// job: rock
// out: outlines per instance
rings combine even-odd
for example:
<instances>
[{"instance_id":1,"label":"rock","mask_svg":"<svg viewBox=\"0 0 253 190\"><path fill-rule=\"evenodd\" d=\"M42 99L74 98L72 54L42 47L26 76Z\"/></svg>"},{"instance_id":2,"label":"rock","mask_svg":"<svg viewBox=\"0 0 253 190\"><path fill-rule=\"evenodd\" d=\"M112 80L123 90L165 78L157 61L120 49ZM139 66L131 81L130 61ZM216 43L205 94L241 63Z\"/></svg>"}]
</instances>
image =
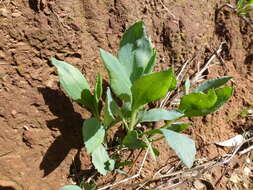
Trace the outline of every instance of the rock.
<instances>
[{"instance_id":1,"label":"rock","mask_svg":"<svg viewBox=\"0 0 253 190\"><path fill-rule=\"evenodd\" d=\"M14 12L13 14L12 12L12 17L16 18L21 16L22 14L19 12Z\"/></svg>"}]
</instances>

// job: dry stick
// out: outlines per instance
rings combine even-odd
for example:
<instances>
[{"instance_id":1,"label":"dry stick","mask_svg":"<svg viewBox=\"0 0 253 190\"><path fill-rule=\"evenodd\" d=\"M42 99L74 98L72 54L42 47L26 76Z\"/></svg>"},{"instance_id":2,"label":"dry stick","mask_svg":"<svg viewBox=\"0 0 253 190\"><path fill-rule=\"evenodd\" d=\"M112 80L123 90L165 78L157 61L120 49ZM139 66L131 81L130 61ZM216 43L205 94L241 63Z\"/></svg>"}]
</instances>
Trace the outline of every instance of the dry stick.
<instances>
[{"instance_id":1,"label":"dry stick","mask_svg":"<svg viewBox=\"0 0 253 190\"><path fill-rule=\"evenodd\" d=\"M107 185L103 187L96 189L98 190L102 190L113 187L113 186L117 186L118 185L126 182L135 178L139 177L144 166L144 164L146 160L148 153L148 149L145 154L144 158L141 164L139 171L137 172L138 173L132 176L122 180L109 185Z\"/></svg>"},{"instance_id":2,"label":"dry stick","mask_svg":"<svg viewBox=\"0 0 253 190\"><path fill-rule=\"evenodd\" d=\"M196 56L195 54L191 59L186 61L180 71L176 78L178 82L179 79L178 88L181 84L182 80L183 79L186 72L184 72L187 66L188 65L192 63ZM170 92L168 92L166 96L161 102L159 107L161 108L165 108L163 107L168 103L168 99L169 100L172 93Z\"/></svg>"},{"instance_id":3,"label":"dry stick","mask_svg":"<svg viewBox=\"0 0 253 190\"><path fill-rule=\"evenodd\" d=\"M163 0L159 0L159 1L163 7L169 14L170 15L172 16L174 20L178 21L178 19L176 17L167 7L162 1Z\"/></svg>"},{"instance_id":4,"label":"dry stick","mask_svg":"<svg viewBox=\"0 0 253 190\"><path fill-rule=\"evenodd\" d=\"M222 42L219 47L212 55L205 65L200 71L196 73L195 77L191 80L191 83L195 83L199 81L200 78L201 80L201 77L206 70L211 66L211 62L216 58L216 56L220 54L222 50L223 45L227 43L226 42Z\"/></svg>"},{"instance_id":5,"label":"dry stick","mask_svg":"<svg viewBox=\"0 0 253 190\"><path fill-rule=\"evenodd\" d=\"M237 147L231 155L226 159L222 161L218 162L217 162L214 164L210 166L199 171L198 170L198 174L194 176L192 176L192 180L196 178L198 178L205 173L215 167L218 167L226 164L230 162L233 158L239 151L242 146L246 143L253 140L253 137L252 137L248 139L243 142L239 145ZM183 180L183 181L173 185L173 189L174 188L188 181L190 179L185 179L187 180ZM172 185L171 187L167 187L166 189L171 189ZM179 178L181 177L177 177L177 179ZM173 180L169 180L170 182ZM175 179L176 178L172 179L175 180Z\"/></svg>"},{"instance_id":6,"label":"dry stick","mask_svg":"<svg viewBox=\"0 0 253 190\"><path fill-rule=\"evenodd\" d=\"M239 153L239 155L242 155L239 151L242 146L246 143L250 141L253 141L253 137L252 137L248 139L239 144L232 154L226 154L218 157L208 162L195 167L195 168L184 170L162 175L162 176L151 179L147 179L143 181L145 181L145 183L158 181L163 179L166 178L174 176L176 176L168 180L166 184L170 184L173 180L185 177L191 177L191 179L186 179L180 182L169 187L166 187L166 190L174 188L190 180L192 180L201 177L201 175L202 175L208 171L216 167L222 166L222 165L226 164L231 161L236 154ZM227 159L218 162L214 160L219 160L223 158L223 157ZM244 150L246 151L245 152L241 151L242 152L245 154L249 148L248 148ZM163 186L158 186L161 187ZM197 171L197 175L196 173Z\"/></svg>"}]
</instances>

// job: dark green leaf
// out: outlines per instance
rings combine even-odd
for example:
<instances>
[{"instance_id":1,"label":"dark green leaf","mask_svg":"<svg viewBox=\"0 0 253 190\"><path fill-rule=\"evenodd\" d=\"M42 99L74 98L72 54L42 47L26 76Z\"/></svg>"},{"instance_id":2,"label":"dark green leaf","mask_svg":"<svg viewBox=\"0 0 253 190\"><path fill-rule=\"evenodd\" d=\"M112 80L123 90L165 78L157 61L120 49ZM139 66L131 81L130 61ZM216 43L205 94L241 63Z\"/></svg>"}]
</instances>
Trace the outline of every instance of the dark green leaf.
<instances>
[{"instance_id":1,"label":"dark green leaf","mask_svg":"<svg viewBox=\"0 0 253 190\"><path fill-rule=\"evenodd\" d=\"M169 125L168 129L176 132L180 132L186 129L187 129L190 124L191 123L174 122L176 123L173 123L170 127Z\"/></svg>"},{"instance_id":2,"label":"dark green leaf","mask_svg":"<svg viewBox=\"0 0 253 190\"><path fill-rule=\"evenodd\" d=\"M156 157L159 157L160 153L159 150L154 147L152 147L154 153Z\"/></svg>"},{"instance_id":3,"label":"dark green leaf","mask_svg":"<svg viewBox=\"0 0 253 190\"><path fill-rule=\"evenodd\" d=\"M215 104L211 109L210 107L210 113L214 112L215 111L225 104L231 97L233 94L233 88L231 87L227 87L228 86L215 90L217 96L217 100Z\"/></svg>"},{"instance_id":4,"label":"dark green leaf","mask_svg":"<svg viewBox=\"0 0 253 190\"><path fill-rule=\"evenodd\" d=\"M195 89L194 92L206 92L210 89L215 89L225 84L231 79L232 79L232 77L226 76L220 78L209 80L207 81L202 84Z\"/></svg>"},{"instance_id":5,"label":"dark green leaf","mask_svg":"<svg viewBox=\"0 0 253 190\"><path fill-rule=\"evenodd\" d=\"M115 167L116 168L118 168L126 166L131 166L135 163L131 161L125 161L123 162L116 162Z\"/></svg>"},{"instance_id":6,"label":"dark green leaf","mask_svg":"<svg viewBox=\"0 0 253 190\"><path fill-rule=\"evenodd\" d=\"M92 119L85 120L83 124L82 132L83 134L83 139L88 153L91 153L101 145L104 139L105 135L105 131L104 127L100 124L98 120L94 118L90 118Z\"/></svg>"},{"instance_id":7,"label":"dark green leaf","mask_svg":"<svg viewBox=\"0 0 253 190\"><path fill-rule=\"evenodd\" d=\"M90 88L86 80L82 74L78 69L71 65L63 61L60 61L54 58L52 58L51 61L52 63L57 69L60 80L61 87L62 87L69 97L73 99L74 100L79 102L81 99L82 92L85 90L88 90L88 92Z\"/></svg>"},{"instance_id":8,"label":"dark green leaf","mask_svg":"<svg viewBox=\"0 0 253 190\"><path fill-rule=\"evenodd\" d=\"M90 183L85 183L83 186L84 190L95 190L96 188L96 184L95 183L89 184Z\"/></svg>"},{"instance_id":9,"label":"dark green leaf","mask_svg":"<svg viewBox=\"0 0 253 190\"><path fill-rule=\"evenodd\" d=\"M110 86L111 86L114 93L120 98L125 101L131 101L131 96L132 98L131 91L131 87L132 85L128 75L127 74L125 70L125 68L118 60L118 59L109 53L101 49L100 52L101 57L106 68L109 74L110 78Z\"/></svg>"},{"instance_id":10,"label":"dark green leaf","mask_svg":"<svg viewBox=\"0 0 253 190\"><path fill-rule=\"evenodd\" d=\"M83 189L76 185L67 185L65 186L60 188L59 190L81 190Z\"/></svg>"},{"instance_id":11,"label":"dark green leaf","mask_svg":"<svg viewBox=\"0 0 253 190\"><path fill-rule=\"evenodd\" d=\"M140 121L141 122L153 122L163 120L174 120L179 118L183 116L183 115L185 115L180 112L175 110L168 111L163 109L157 108L156 108L144 112Z\"/></svg>"},{"instance_id":12,"label":"dark green leaf","mask_svg":"<svg viewBox=\"0 0 253 190\"><path fill-rule=\"evenodd\" d=\"M133 97L132 111L133 110L135 110L148 103L155 101L164 97L167 93L170 88L174 85L175 77L171 68L170 70L149 74L142 77L135 81L131 89Z\"/></svg>"},{"instance_id":13,"label":"dark green leaf","mask_svg":"<svg viewBox=\"0 0 253 190\"><path fill-rule=\"evenodd\" d=\"M145 148L147 147L146 143L138 138L138 135L136 131L129 131L128 133L123 140L123 145L124 145L130 149L136 149Z\"/></svg>"},{"instance_id":14,"label":"dark green leaf","mask_svg":"<svg viewBox=\"0 0 253 190\"><path fill-rule=\"evenodd\" d=\"M102 78L100 74L98 73L96 77L96 85L94 91L94 95L96 99L97 102L99 102L99 100L101 97L103 92L102 83Z\"/></svg>"},{"instance_id":15,"label":"dark green leaf","mask_svg":"<svg viewBox=\"0 0 253 190\"><path fill-rule=\"evenodd\" d=\"M161 129L161 130L164 135L167 142L171 148L175 151L177 155L187 167L191 168L195 159L196 152L195 143L193 140L182 134L166 129Z\"/></svg>"},{"instance_id":16,"label":"dark green leaf","mask_svg":"<svg viewBox=\"0 0 253 190\"><path fill-rule=\"evenodd\" d=\"M98 101L96 100L95 96L91 94L89 90L83 90L81 98L82 99L78 102L82 104L87 108L88 108L97 119L99 119Z\"/></svg>"},{"instance_id":17,"label":"dark green leaf","mask_svg":"<svg viewBox=\"0 0 253 190\"><path fill-rule=\"evenodd\" d=\"M120 49L118 55L119 60L123 66L124 66L127 73L129 79L133 82L137 79L142 75L150 60L153 54L153 50L152 45L150 40L147 36L144 26L144 22L140 21L131 26L124 34L120 43ZM149 69L153 66L149 65Z\"/></svg>"},{"instance_id":18,"label":"dark green leaf","mask_svg":"<svg viewBox=\"0 0 253 190\"><path fill-rule=\"evenodd\" d=\"M100 173L103 175L106 175L107 172L113 170L115 165L115 161L109 158L109 156L103 145L101 145L95 149L92 153L92 162L95 167L98 171Z\"/></svg>"},{"instance_id":19,"label":"dark green leaf","mask_svg":"<svg viewBox=\"0 0 253 190\"><path fill-rule=\"evenodd\" d=\"M216 95L215 90L210 90L209 89L208 94L198 93L193 93L183 96L180 103L179 110L183 112L185 115L189 117L194 116L204 116L210 113L210 109L214 106L217 100L217 96Z\"/></svg>"}]
</instances>

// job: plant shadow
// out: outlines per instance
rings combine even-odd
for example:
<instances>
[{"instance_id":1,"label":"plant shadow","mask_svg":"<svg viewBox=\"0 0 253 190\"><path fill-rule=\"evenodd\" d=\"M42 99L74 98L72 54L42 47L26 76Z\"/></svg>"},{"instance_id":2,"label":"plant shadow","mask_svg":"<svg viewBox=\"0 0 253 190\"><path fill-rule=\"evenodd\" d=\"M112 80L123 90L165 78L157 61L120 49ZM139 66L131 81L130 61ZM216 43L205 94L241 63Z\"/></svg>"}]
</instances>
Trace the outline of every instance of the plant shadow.
<instances>
[{"instance_id":1,"label":"plant shadow","mask_svg":"<svg viewBox=\"0 0 253 190\"><path fill-rule=\"evenodd\" d=\"M7 186L0 186L0 190L15 190L13 187Z\"/></svg>"},{"instance_id":2,"label":"plant shadow","mask_svg":"<svg viewBox=\"0 0 253 190\"><path fill-rule=\"evenodd\" d=\"M47 127L51 130L60 130L61 135L56 137L55 141L53 142L46 152L40 165L40 169L44 171L44 177L48 175L52 172L58 167L68 154L71 149L78 149L78 155L83 145L82 138L82 133L81 128L83 120L80 114L76 112L73 107L72 102L61 91L55 90L48 88L38 88L38 90L43 96L45 103L49 108L52 113L58 118L46 121Z\"/></svg>"}]
</instances>

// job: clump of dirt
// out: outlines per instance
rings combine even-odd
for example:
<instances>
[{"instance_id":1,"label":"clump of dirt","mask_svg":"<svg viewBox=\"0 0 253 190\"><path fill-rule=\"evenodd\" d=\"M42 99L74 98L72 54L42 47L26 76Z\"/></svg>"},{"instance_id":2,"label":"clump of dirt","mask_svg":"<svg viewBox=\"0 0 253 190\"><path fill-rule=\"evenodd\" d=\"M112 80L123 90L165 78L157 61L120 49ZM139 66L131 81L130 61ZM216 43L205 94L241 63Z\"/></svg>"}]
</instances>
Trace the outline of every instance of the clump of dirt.
<instances>
[{"instance_id":1,"label":"clump of dirt","mask_svg":"<svg viewBox=\"0 0 253 190\"><path fill-rule=\"evenodd\" d=\"M229 8L218 9L227 1L185 1L179 0L170 2L159 0L136 1L132 0L103 1L59 0L31 0L27 1L17 0L0 1L0 68L0 123L2 130L0 134L0 188L25 189L31 190L35 189L52 190L69 183L74 179L79 183L83 176L89 177L95 175L89 156L84 150L81 134L81 128L83 120L90 117L90 113L75 103L71 102L59 88L56 72L49 61L52 56L66 61L78 67L84 74L90 83L94 85L96 72L100 72L105 79L107 76L99 57L99 47L115 54L118 47L120 38L127 27L139 20L143 20L158 52L158 58L156 70L164 69L173 66L177 72L187 60L193 59L189 69L189 77L201 65L207 62L211 55L224 42L222 55L213 61L217 64L205 72L207 79L227 75L235 77L230 84L235 87L234 95L229 103L213 114L202 118L191 118L193 125L185 133L195 140L198 150L197 159L211 159L229 150L215 146L214 142L222 141L252 127L252 118L240 116L242 110L252 106L253 98L253 37L252 26L236 15ZM240 158L237 163L229 165L225 168L212 169L206 179L217 189L231 189L235 182L235 175L240 176L246 180L238 182L237 186L241 185L245 189L249 189L250 179L242 173L242 169L245 165L244 158ZM162 140L156 145L162 153L155 163L149 155L141 176L135 182L140 182L151 177L163 166L174 166L178 159ZM120 174L112 173L105 177L94 178L100 184L111 182L124 178ZM130 175L136 173L145 153L142 151L133 168L126 168ZM130 159L135 159L139 152L134 152ZM154 189L154 183L146 188ZM190 188L194 184L187 184L186 188ZM129 152L122 156L127 159ZM122 185L122 189L128 189Z\"/></svg>"}]
</instances>

